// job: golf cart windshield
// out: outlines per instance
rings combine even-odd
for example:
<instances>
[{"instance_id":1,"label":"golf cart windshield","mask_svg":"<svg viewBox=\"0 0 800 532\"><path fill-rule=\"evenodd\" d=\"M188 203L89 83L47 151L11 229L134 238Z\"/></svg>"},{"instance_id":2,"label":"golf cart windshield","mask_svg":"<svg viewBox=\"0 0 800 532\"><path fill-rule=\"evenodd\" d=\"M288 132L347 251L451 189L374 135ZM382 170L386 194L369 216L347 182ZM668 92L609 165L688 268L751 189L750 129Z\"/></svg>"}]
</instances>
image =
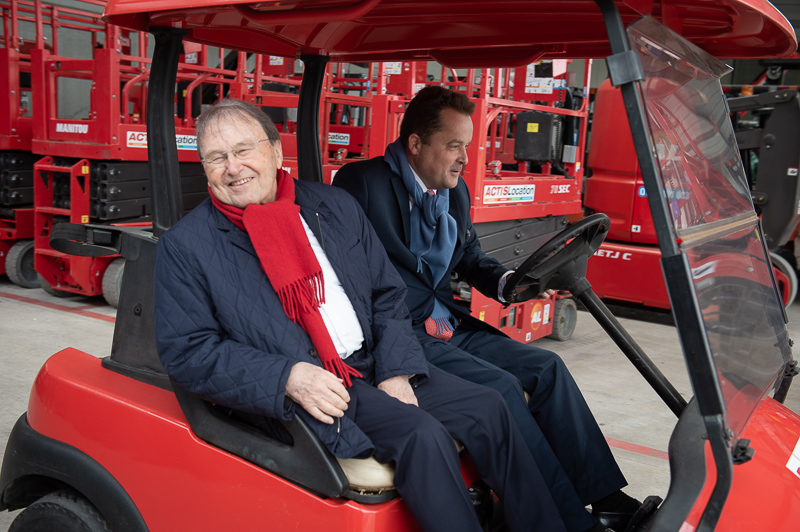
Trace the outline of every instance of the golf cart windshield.
<instances>
[{"instance_id":1,"label":"golf cart windshield","mask_svg":"<svg viewBox=\"0 0 800 532\"><path fill-rule=\"evenodd\" d=\"M660 181L677 245L689 261L696 300L701 313L726 409L727 424L737 439L745 423L760 399L774 384L790 356L786 322L771 272L771 267L737 147L726 101L719 78L731 69L651 18L647 17L628 27L631 48L640 56L646 79L641 85L653 147L660 171Z\"/></svg>"}]
</instances>

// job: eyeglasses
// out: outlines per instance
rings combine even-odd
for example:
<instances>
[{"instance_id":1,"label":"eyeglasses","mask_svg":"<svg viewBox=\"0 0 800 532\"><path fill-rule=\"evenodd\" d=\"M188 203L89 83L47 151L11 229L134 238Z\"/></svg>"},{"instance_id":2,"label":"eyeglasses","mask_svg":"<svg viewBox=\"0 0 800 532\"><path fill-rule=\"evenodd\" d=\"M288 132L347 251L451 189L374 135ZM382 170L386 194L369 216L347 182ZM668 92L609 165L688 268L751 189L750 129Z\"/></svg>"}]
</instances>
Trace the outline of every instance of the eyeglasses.
<instances>
[{"instance_id":1,"label":"eyeglasses","mask_svg":"<svg viewBox=\"0 0 800 532\"><path fill-rule=\"evenodd\" d=\"M206 158L202 158L201 162L211 168L219 168L224 166L227 162L228 158L228 154L241 161L247 160L249 157L253 156L258 145L259 144L270 139L263 139L251 144L245 144L236 149L225 152L214 152L210 154Z\"/></svg>"}]
</instances>

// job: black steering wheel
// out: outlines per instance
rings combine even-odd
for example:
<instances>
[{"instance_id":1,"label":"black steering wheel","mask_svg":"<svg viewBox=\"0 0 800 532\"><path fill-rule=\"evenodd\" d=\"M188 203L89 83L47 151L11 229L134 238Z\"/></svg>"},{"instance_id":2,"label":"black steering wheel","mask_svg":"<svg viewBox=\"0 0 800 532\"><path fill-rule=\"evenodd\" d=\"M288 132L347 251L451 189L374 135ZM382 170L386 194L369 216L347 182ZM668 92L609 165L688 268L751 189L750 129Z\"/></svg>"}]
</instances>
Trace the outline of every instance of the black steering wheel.
<instances>
[{"instance_id":1,"label":"black steering wheel","mask_svg":"<svg viewBox=\"0 0 800 532\"><path fill-rule=\"evenodd\" d=\"M504 301L511 303L532 298L549 289L558 289L569 290L575 280L585 278L588 259L599 247L605 238L610 228L610 220L606 214L595 213L571 225L545 243L536 251L508 278L503 293Z\"/></svg>"}]
</instances>

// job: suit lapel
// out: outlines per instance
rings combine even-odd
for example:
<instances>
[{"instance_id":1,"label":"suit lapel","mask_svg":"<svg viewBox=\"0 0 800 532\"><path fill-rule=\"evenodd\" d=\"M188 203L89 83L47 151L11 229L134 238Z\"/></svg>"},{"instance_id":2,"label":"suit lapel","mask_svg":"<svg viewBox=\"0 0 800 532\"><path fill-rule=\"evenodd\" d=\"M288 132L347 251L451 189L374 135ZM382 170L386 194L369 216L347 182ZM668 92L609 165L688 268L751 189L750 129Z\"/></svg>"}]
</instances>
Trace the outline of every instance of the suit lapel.
<instances>
[{"instance_id":1,"label":"suit lapel","mask_svg":"<svg viewBox=\"0 0 800 532\"><path fill-rule=\"evenodd\" d=\"M409 194L403 183L402 178L394 175L391 180L391 184L394 191L402 221L402 237L405 244L408 248L410 245L410 219Z\"/></svg>"}]
</instances>

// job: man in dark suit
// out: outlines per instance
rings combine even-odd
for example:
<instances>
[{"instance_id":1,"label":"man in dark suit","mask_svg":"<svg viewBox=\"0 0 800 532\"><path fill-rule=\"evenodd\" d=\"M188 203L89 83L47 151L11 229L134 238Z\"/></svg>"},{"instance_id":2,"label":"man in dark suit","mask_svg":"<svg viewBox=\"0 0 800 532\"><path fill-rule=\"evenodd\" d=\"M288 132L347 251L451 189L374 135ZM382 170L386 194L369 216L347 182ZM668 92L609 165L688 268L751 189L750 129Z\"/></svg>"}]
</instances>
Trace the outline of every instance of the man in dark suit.
<instances>
[{"instance_id":1,"label":"man in dark suit","mask_svg":"<svg viewBox=\"0 0 800 532\"><path fill-rule=\"evenodd\" d=\"M456 303L450 285L451 271L485 295L501 301L505 281L511 272L482 251L470 218L470 194L461 174L467 161L466 149L473 137L472 114L476 106L464 95L434 85L422 89L407 107L398 139L388 146L384 156L345 165L336 175L333 184L348 191L358 200L408 288L406 303L411 313L414 329L429 361L440 368L474 382L492 387L504 396L541 469L568 528L579 530L586 513L583 506L591 504L593 513L622 529L640 504L620 490L627 484L592 414L563 361L552 352L518 343L494 328L470 316L468 310ZM532 298L540 294L521 294L522 298ZM532 396L526 403L523 389Z\"/></svg>"}]
</instances>

